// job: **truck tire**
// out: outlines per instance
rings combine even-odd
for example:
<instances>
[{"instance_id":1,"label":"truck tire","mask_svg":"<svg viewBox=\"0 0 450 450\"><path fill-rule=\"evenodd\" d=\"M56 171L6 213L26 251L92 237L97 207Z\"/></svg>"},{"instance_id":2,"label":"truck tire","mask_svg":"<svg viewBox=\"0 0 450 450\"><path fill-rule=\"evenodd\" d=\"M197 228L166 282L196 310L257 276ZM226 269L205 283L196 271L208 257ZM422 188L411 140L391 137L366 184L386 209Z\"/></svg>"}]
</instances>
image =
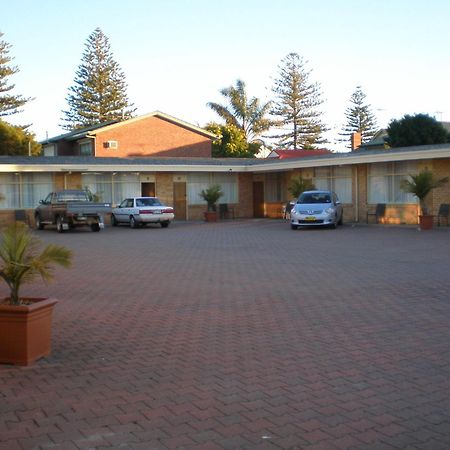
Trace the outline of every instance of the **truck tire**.
<instances>
[{"instance_id":1,"label":"truck tire","mask_svg":"<svg viewBox=\"0 0 450 450\"><path fill-rule=\"evenodd\" d=\"M59 215L56 219L56 228L59 233L63 233L64 231L63 225L63 221L61 217Z\"/></svg>"},{"instance_id":2,"label":"truck tire","mask_svg":"<svg viewBox=\"0 0 450 450\"><path fill-rule=\"evenodd\" d=\"M44 229L44 225L41 221L40 215L38 214L36 214L35 217L35 223L36 229L40 230Z\"/></svg>"},{"instance_id":3,"label":"truck tire","mask_svg":"<svg viewBox=\"0 0 450 450\"><path fill-rule=\"evenodd\" d=\"M100 230L100 225L97 223L93 223L95 224L91 224L91 230L94 232L99 232Z\"/></svg>"}]
</instances>

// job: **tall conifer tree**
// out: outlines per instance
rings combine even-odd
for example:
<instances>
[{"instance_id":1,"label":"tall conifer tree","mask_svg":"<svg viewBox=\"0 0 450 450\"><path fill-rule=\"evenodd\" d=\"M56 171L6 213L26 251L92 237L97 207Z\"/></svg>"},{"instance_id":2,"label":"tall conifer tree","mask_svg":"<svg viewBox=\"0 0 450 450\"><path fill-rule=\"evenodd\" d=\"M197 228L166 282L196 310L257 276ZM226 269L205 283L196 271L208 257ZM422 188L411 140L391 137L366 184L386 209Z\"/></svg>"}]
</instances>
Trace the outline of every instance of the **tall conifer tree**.
<instances>
[{"instance_id":1,"label":"tall conifer tree","mask_svg":"<svg viewBox=\"0 0 450 450\"><path fill-rule=\"evenodd\" d=\"M124 74L119 65L113 58L108 37L97 27L94 32L88 37L80 66L76 72L74 83L69 89L67 100L69 107L68 111L63 111L63 128L72 130L115 120L123 120L132 117L135 110L127 97L127 86Z\"/></svg>"},{"instance_id":2,"label":"tall conifer tree","mask_svg":"<svg viewBox=\"0 0 450 450\"><path fill-rule=\"evenodd\" d=\"M13 95L9 92L14 89L15 85L13 84L8 84L7 78L20 71L17 67L8 65L12 60L13 58L9 56L9 50L12 46L5 41L0 40L0 116L12 115L21 112L20 108L26 104L31 98L26 98L20 95ZM3 35L0 31L0 39L1 39Z\"/></svg>"},{"instance_id":3,"label":"tall conifer tree","mask_svg":"<svg viewBox=\"0 0 450 450\"><path fill-rule=\"evenodd\" d=\"M319 84L309 82L310 71L306 71L304 59L295 53L289 53L281 62L279 66L279 75L274 84L273 91L276 97L273 104L272 114L279 118L276 124L283 130L272 138L279 139L278 145L283 148L294 149L311 149L316 145L324 142L322 135L327 129L320 119L322 114L317 108L323 103Z\"/></svg>"},{"instance_id":4,"label":"tall conifer tree","mask_svg":"<svg viewBox=\"0 0 450 450\"><path fill-rule=\"evenodd\" d=\"M361 86L357 86L355 91L350 98L351 105L347 108L345 114L347 121L339 135L344 137L339 141L347 143L347 147L351 148L351 135L356 132L361 133L361 141L363 144L369 142L373 137L377 131L377 123L375 115L372 113L370 105L364 103L366 96L363 92Z\"/></svg>"}]
</instances>

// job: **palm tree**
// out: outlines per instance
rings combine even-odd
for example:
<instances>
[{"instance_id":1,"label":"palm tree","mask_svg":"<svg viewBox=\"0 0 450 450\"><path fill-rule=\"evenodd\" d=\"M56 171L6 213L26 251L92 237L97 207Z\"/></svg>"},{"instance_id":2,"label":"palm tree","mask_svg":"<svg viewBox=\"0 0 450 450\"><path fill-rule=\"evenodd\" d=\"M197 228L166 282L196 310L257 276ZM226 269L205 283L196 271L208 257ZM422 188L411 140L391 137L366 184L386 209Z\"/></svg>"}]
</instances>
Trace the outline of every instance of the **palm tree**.
<instances>
[{"instance_id":1,"label":"palm tree","mask_svg":"<svg viewBox=\"0 0 450 450\"><path fill-rule=\"evenodd\" d=\"M294 179L291 180L291 183L289 187L288 186L288 191L292 194L293 198L297 199L300 195L302 193L305 191L314 190L315 186L310 179L304 179L301 177Z\"/></svg>"},{"instance_id":2,"label":"palm tree","mask_svg":"<svg viewBox=\"0 0 450 450\"><path fill-rule=\"evenodd\" d=\"M46 282L53 280L53 273L52 269L55 263L67 268L71 265L72 255L72 251L61 246L50 244L43 249L39 254L37 250L40 242L32 233L25 223L15 222L6 229L2 234L2 240L0 246L0 259L4 262L0 268L0 276L7 284L10 290L10 304L15 305L20 304L19 289L26 282L31 282L38 274Z\"/></svg>"},{"instance_id":3,"label":"palm tree","mask_svg":"<svg viewBox=\"0 0 450 450\"><path fill-rule=\"evenodd\" d=\"M231 86L223 89L219 92L228 100L229 105L225 106L217 103L210 102L206 105L216 112L220 117L224 119L227 124L232 125L242 130L246 138L247 142L252 142L259 136L270 128L272 124L271 120L264 117L268 114L272 102L261 104L259 99L254 97L249 100L247 95L245 82L238 79L235 86Z\"/></svg>"},{"instance_id":4,"label":"palm tree","mask_svg":"<svg viewBox=\"0 0 450 450\"><path fill-rule=\"evenodd\" d=\"M402 180L401 187L405 192L410 193L414 195L419 199L422 215L427 215L428 212L425 203L425 199L430 192L434 189L440 187L448 182L448 176L440 179L435 179L431 171L427 169L423 169L419 174L415 175L410 175L411 180Z\"/></svg>"}]
</instances>

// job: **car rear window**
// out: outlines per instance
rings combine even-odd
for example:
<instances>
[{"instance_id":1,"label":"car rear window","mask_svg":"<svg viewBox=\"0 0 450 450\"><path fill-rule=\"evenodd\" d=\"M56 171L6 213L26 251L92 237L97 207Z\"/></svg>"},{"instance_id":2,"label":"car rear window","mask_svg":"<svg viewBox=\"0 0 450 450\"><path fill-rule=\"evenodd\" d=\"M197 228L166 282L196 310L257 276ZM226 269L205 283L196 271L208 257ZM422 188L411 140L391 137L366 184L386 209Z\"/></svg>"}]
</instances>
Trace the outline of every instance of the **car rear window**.
<instances>
[{"instance_id":1,"label":"car rear window","mask_svg":"<svg viewBox=\"0 0 450 450\"><path fill-rule=\"evenodd\" d=\"M137 207L144 206L161 206L161 205L160 201L156 198L141 198L136 200L136 205Z\"/></svg>"}]
</instances>

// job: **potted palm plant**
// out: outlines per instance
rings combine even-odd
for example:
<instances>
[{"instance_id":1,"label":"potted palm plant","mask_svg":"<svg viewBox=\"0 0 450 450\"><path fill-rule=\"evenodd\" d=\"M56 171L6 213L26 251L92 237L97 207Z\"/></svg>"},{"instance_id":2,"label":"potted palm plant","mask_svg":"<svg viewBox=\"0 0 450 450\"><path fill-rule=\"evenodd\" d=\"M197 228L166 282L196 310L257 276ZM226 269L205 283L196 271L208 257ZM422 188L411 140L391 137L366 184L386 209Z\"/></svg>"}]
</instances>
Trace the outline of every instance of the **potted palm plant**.
<instances>
[{"instance_id":1,"label":"potted palm plant","mask_svg":"<svg viewBox=\"0 0 450 450\"><path fill-rule=\"evenodd\" d=\"M9 297L0 299L0 363L5 363L21 365L30 365L39 358L50 355L51 345L51 326L53 307L57 303L57 299L47 298L20 297L20 289L25 283L33 281L38 275L46 282L53 280L53 269L54 265L69 267L72 260L72 252L64 247L52 244L46 246L43 250L39 252L40 242L25 223L16 222L11 225L1 234L0 251L0 276L8 285L10 292Z\"/></svg>"},{"instance_id":2,"label":"potted palm plant","mask_svg":"<svg viewBox=\"0 0 450 450\"><path fill-rule=\"evenodd\" d=\"M205 221L209 222L213 222L217 221L217 217L216 204L219 199L224 195L221 189L221 185L216 184L211 186L208 188L201 191L200 195L207 203L207 211L204 213Z\"/></svg>"},{"instance_id":3,"label":"potted palm plant","mask_svg":"<svg viewBox=\"0 0 450 450\"><path fill-rule=\"evenodd\" d=\"M448 182L448 176L441 179L435 179L431 171L426 168L416 175L410 175L410 179L401 181L401 187L405 192L413 194L419 201L420 205L419 222L421 230L431 229L433 225L433 216L428 213L428 209L426 205L425 200L429 193L434 189L439 187Z\"/></svg>"}]
</instances>

